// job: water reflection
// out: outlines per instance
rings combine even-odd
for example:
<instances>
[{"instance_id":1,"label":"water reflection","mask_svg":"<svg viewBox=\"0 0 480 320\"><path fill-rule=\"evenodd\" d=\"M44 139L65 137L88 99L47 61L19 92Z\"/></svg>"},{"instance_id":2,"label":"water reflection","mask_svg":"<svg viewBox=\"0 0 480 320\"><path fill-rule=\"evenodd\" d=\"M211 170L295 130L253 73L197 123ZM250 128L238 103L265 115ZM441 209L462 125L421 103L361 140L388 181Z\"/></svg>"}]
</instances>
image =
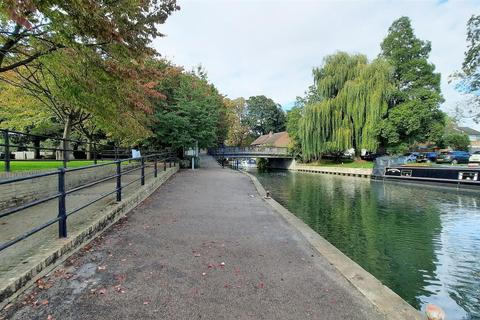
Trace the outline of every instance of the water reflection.
<instances>
[{"instance_id":1,"label":"water reflection","mask_svg":"<svg viewBox=\"0 0 480 320\"><path fill-rule=\"evenodd\" d=\"M339 249L379 279L416 308L421 309L428 302L436 303L444 308L450 319L480 319L480 212L478 194L472 193L467 194L423 185L409 185L400 183L372 181L368 179L282 171L266 173L253 172L267 189L271 190L273 197L283 204Z\"/></svg>"}]
</instances>

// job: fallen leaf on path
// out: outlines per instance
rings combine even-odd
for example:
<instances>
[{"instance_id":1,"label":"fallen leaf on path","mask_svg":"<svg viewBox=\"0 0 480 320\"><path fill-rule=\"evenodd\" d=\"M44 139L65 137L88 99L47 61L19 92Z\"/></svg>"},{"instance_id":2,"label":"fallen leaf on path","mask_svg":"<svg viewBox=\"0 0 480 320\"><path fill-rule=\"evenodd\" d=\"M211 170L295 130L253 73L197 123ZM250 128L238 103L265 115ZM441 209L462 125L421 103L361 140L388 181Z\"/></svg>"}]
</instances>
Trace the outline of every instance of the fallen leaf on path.
<instances>
[{"instance_id":1,"label":"fallen leaf on path","mask_svg":"<svg viewBox=\"0 0 480 320\"><path fill-rule=\"evenodd\" d=\"M4 308L4 310L7 310L13 306L13 304L7 304Z\"/></svg>"},{"instance_id":2,"label":"fallen leaf on path","mask_svg":"<svg viewBox=\"0 0 480 320\"><path fill-rule=\"evenodd\" d=\"M145 305L147 305L151 302L147 301L144 301L143 304Z\"/></svg>"},{"instance_id":3,"label":"fallen leaf on path","mask_svg":"<svg viewBox=\"0 0 480 320\"><path fill-rule=\"evenodd\" d=\"M206 273L204 272L203 271L202 276L206 276Z\"/></svg>"},{"instance_id":4,"label":"fallen leaf on path","mask_svg":"<svg viewBox=\"0 0 480 320\"><path fill-rule=\"evenodd\" d=\"M99 289L98 292L100 294L106 294L107 289L105 288L101 288L103 289Z\"/></svg>"},{"instance_id":5,"label":"fallen leaf on path","mask_svg":"<svg viewBox=\"0 0 480 320\"><path fill-rule=\"evenodd\" d=\"M41 278L36 281L37 288L38 287L40 289L48 289L52 287L54 285L51 282L47 281L46 282L44 278Z\"/></svg>"},{"instance_id":6,"label":"fallen leaf on path","mask_svg":"<svg viewBox=\"0 0 480 320\"><path fill-rule=\"evenodd\" d=\"M53 320L54 319L53 316L49 315L47 316L47 320Z\"/></svg>"},{"instance_id":7,"label":"fallen leaf on path","mask_svg":"<svg viewBox=\"0 0 480 320\"><path fill-rule=\"evenodd\" d=\"M226 266L225 265L225 262L221 262L220 265L222 267Z\"/></svg>"},{"instance_id":8,"label":"fallen leaf on path","mask_svg":"<svg viewBox=\"0 0 480 320\"><path fill-rule=\"evenodd\" d=\"M260 282L258 286L258 288L263 289L265 286L263 282Z\"/></svg>"},{"instance_id":9,"label":"fallen leaf on path","mask_svg":"<svg viewBox=\"0 0 480 320\"><path fill-rule=\"evenodd\" d=\"M49 303L49 301L47 300L45 300L41 302L41 305L48 305Z\"/></svg>"},{"instance_id":10,"label":"fallen leaf on path","mask_svg":"<svg viewBox=\"0 0 480 320\"><path fill-rule=\"evenodd\" d=\"M106 266L100 266L99 265L98 270L106 270Z\"/></svg>"}]
</instances>

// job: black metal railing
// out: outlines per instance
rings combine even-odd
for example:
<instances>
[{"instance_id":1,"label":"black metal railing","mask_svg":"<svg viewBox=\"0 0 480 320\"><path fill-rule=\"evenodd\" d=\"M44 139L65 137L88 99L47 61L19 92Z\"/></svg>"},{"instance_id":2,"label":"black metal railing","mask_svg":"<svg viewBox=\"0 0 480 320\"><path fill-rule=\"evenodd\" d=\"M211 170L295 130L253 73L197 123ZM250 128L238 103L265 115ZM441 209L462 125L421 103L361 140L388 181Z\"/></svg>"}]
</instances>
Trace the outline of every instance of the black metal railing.
<instances>
[{"instance_id":1,"label":"black metal railing","mask_svg":"<svg viewBox=\"0 0 480 320\"><path fill-rule=\"evenodd\" d=\"M11 161L62 161L64 169L68 167L68 162L78 160L92 160L95 165L100 160L114 160L123 159L131 157L129 149L122 148L114 144L103 144L94 140L90 141L67 139L42 135L38 135L6 129L0 129L0 147L3 147L3 152L0 153L0 158L4 163L4 171L11 171ZM25 157L22 160L15 156L15 152L23 153ZM50 142L50 146L42 146L46 141ZM33 153L26 157L28 151L33 151ZM16 149L19 151L12 151Z\"/></svg>"},{"instance_id":2,"label":"black metal railing","mask_svg":"<svg viewBox=\"0 0 480 320\"><path fill-rule=\"evenodd\" d=\"M7 187L14 183L46 177L58 175L58 187L56 193L31 202L8 209L4 211L0 211L0 220L13 214L17 214L23 210L34 207L52 200L58 199L58 213L56 218L52 219L45 223L37 226L24 233L19 235L8 241L0 244L0 252L44 229L58 222L58 234L60 238L67 237L67 218L85 208L113 194L116 194L116 201L122 201L122 190L134 183L140 181L140 185L144 185L147 176L152 175L155 179L158 175L158 163L163 161L163 171L167 171L167 163L170 168L176 165L176 155L166 152L149 155L137 158L121 159L111 162L104 163L69 169L59 167L58 171L37 174L0 181L0 187ZM67 199L69 195L80 190L94 186L113 179L116 181L115 186L113 190L100 194L96 198L85 203L74 209L67 211ZM80 172L89 169L93 169L106 166L117 166L114 170L115 174L86 183L80 185L67 190L65 177L66 173L75 172ZM140 170L140 176L122 185L122 177L138 170ZM122 164L133 163L138 165L131 167L125 166L127 170L122 170ZM153 172L145 174L145 167L153 167Z\"/></svg>"},{"instance_id":3,"label":"black metal railing","mask_svg":"<svg viewBox=\"0 0 480 320\"><path fill-rule=\"evenodd\" d=\"M253 147L222 147L210 149L208 151L209 154L213 156L234 157L260 157L264 156L281 157L292 157L287 147L279 147L257 146Z\"/></svg>"}]
</instances>

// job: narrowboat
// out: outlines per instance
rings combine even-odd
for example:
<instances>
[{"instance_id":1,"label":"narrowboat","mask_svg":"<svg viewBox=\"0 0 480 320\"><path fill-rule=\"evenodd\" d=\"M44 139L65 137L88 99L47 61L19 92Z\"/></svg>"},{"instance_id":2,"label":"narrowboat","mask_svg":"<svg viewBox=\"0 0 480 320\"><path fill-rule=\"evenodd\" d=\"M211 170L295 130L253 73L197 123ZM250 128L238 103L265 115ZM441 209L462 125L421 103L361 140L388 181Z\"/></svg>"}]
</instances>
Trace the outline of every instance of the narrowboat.
<instances>
[{"instance_id":1,"label":"narrowboat","mask_svg":"<svg viewBox=\"0 0 480 320\"><path fill-rule=\"evenodd\" d=\"M384 159L377 159L373 172L374 179L380 179L417 182L425 182L430 184L449 185L454 185L457 187L480 188L480 167L462 166L443 165L421 166L402 163L403 159L386 159L382 157Z\"/></svg>"},{"instance_id":2,"label":"narrowboat","mask_svg":"<svg viewBox=\"0 0 480 320\"><path fill-rule=\"evenodd\" d=\"M383 177L387 179L397 179L413 181L422 181L444 183L451 183L461 185L480 186L480 169L471 167L458 167L454 166L446 167L433 167L411 166L406 165L404 166L386 167Z\"/></svg>"}]
</instances>

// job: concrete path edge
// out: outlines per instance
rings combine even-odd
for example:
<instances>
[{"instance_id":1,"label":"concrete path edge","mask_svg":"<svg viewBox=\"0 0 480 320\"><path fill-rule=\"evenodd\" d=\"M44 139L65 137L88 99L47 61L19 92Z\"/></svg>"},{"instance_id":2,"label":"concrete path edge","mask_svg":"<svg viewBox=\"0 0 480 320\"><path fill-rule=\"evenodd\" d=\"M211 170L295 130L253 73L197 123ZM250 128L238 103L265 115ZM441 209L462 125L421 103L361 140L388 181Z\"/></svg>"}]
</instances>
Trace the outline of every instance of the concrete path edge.
<instances>
[{"instance_id":1,"label":"concrete path edge","mask_svg":"<svg viewBox=\"0 0 480 320\"><path fill-rule=\"evenodd\" d=\"M249 176L259 195L288 223L299 231L312 247L324 257L358 290L376 307L379 312L385 315L388 319L401 320L407 319L412 320L417 320L425 319L419 312L389 288L384 285L376 278L347 256L308 226L308 225L272 198L265 198L266 192L264 188L255 176L242 171L245 175Z\"/></svg>"},{"instance_id":2,"label":"concrete path edge","mask_svg":"<svg viewBox=\"0 0 480 320\"><path fill-rule=\"evenodd\" d=\"M13 300L30 287L40 278L49 273L73 254L100 235L146 199L173 175L180 169L177 166L169 168L165 174L161 175L154 181L147 182L144 188L138 190L120 203L109 208L104 214L87 228L79 232L72 234L65 240L60 240L57 248L41 258L39 262L28 271L20 275L4 286L0 287L0 309Z\"/></svg>"}]
</instances>

